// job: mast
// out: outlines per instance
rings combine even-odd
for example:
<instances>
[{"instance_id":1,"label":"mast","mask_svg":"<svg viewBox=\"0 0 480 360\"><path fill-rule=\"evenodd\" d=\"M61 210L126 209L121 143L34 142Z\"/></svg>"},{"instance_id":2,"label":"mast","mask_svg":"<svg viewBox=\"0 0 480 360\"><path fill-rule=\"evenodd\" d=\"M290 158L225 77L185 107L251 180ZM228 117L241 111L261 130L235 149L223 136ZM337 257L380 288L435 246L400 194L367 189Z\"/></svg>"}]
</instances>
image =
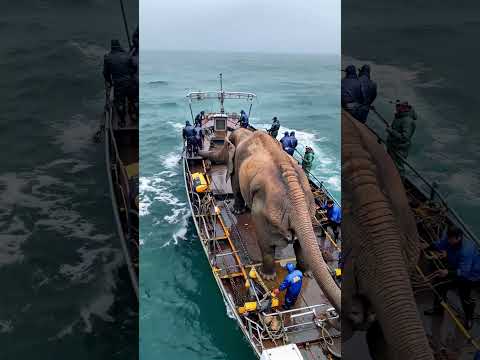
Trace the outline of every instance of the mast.
<instances>
[{"instance_id":1,"label":"mast","mask_svg":"<svg viewBox=\"0 0 480 360\"><path fill-rule=\"evenodd\" d=\"M224 97L225 95L223 89L222 73L219 74L220 84L220 103L221 105L220 110L223 115L224 112Z\"/></svg>"},{"instance_id":2,"label":"mast","mask_svg":"<svg viewBox=\"0 0 480 360\"><path fill-rule=\"evenodd\" d=\"M123 20L126 33L127 39L129 46L130 50L132 47L129 30L127 21L124 7L123 0L120 0L120 4L122 13Z\"/></svg>"}]
</instances>

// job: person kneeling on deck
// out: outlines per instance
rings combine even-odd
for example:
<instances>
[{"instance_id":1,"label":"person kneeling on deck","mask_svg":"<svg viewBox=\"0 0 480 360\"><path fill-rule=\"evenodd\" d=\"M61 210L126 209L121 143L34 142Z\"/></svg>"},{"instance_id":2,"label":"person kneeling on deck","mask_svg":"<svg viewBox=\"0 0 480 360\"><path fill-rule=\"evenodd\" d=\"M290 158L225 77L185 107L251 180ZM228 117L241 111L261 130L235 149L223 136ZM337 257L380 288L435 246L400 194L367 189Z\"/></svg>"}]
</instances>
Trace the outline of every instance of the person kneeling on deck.
<instances>
[{"instance_id":1,"label":"person kneeling on deck","mask_svg":"<svg viewBox=\"0 0 480 360\"><path fill-rule=\"evenodd\" d=\"M202 111L200 113L196 115L194 122L195 127L196 126L198 125L202 126L202 121L203 121L205 117L204 113L206 112Z\"/></svg>"},{"instance_id":2,"label":"person kneeling on deck","mask_svg":"<svg viewBox=\"0 0 480 360\"><path fill-rule=\"evenodd\" d=\"M300 293L302 287L302 283L303 275L301 271L295 268L295 266L291 263L287 263L286 267L288 274L278 288L274 290L274 293L277 297L281 290L282 291L287 290L285 296L285 302L283 306L284 310L288 310L294 306L297 299Z\"/></svg>"},{"instance_id":3,"label":"person kneeling on deck","mask_svg":"<svg viewBox=\"0 0 480 360\"><path fill-rule=\"evenodd\" d=\"M196 148L193 152L198 153L198 149L202 149L203 147L203 142L204 136L202 128L200 124L196 124L194 129L195 135L195 142Z\"/></svg>"},{"instance_id":4,"label":"person kneeling on deck","mask_svg":"<svg viewBox=\"0 0 480 360\"><path fill-rule=\"evenodd\" d=\"M195 131L193 127L188 120L187 122L186 120L186 124L182 132L183 138L187 143L187 156L195 154L194 153L196 139L195 141Z\"/></svg>"},{"instance_id":5,"label":"person kneeling on deck","mask_svg":"<svg viewBox=\"0 0 480 360\"><path fill-rule=\"evenodd\" d=\"M278 132L280 128L280 123L277 117L273 117L273 122L270 129L267 130L268 133L275 139L277 138Z\"/></svg>"},{"instance_id":6,"label":"person kneeling on deck","mask_svg":"<svg viewBox=\"0 0 480 360\"><path fill-rule=\"evenodd\" d=\"M326 216L327 216L328 221L325 225L326 227L329 226L331 227L334 234L335 241L336 240L338 240L339 230L340 225L341 227L341 211L340 207L337 206L332 199L328 199L322 206L321 208L327 210Z\"/></svg>"},{"instance_id":7,"label":"person kneeling on deck","mask_svg":"<svg viewBox=\"0 0 480 360\"><path fill-rule=\"evenodd\" d=\"M406 102L399 102L397 99L395 117L390 127L385 128L388 134L386 143L387 147L387 150L395 164L402 178L405 172L403 159L407 159L411 143L411 139L416 129L416 125L415 121L417 117L413 107Z\"/></svg>"},{"instance_id":8,"label":"person kneeling on deck","mask_svg":"<svg viewBox=\"0 0 480 360\"><path fill-rule=\"evenodd\" d=\"M464 239L462 230L454 226L450 226L447 231L441 239L431 245L429 249L440 253L439 257L446 258L446 269L442 269L438 270L438 274L441 279L439 284L436 285L437 290L442 299L435 297L433 309L423 312L427 315L439 315L443 314L443 309L440 302L446 298L448 290L453 289L457 289L465 316L465 324L468 329L472 328L475 306L475 301L471 296L472 289L480 285L480 253L478 248L471 242Z\"/></svg>"},{"instance_id":9,"label":"person kneeling on deck","mask_svg":"<svg viewBox=\"0 0 480 360\"><path fill-rule=\"evenodd\" d=\"M248 128L249 126L249 120L248 116L243 109L242 111L241 109L240 116L240 120L239 118L240 126L243 128Z\"/></svg>"},{"instance_id":10,"label":"person kneeling on deck","mask_svg":"<svg viewBox=\"0 0 480 360\"><path fill-rule=\"evenodd\" d=\"M314 152L312 148L308 146L305 149L305 154L302 161L302 167L307 174L309 174L311 170L313 164L314 158Z\"/></svg>"}]
</instances>

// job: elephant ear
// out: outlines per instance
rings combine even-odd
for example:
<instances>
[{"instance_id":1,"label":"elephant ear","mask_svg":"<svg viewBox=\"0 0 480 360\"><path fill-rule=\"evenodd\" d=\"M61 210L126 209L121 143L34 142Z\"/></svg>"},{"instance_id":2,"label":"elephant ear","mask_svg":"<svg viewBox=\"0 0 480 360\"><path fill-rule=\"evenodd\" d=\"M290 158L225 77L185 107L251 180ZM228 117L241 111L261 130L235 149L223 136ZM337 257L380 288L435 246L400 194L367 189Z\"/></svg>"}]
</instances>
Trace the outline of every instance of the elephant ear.
<instances>
[{"instance_id":1,"label":"elephant ear","mask_svg":"<svg viewBox=\"0 0 480 360\"><path fill-rule=\"evenodd\" d=\"M229 141L227 139L228 143L228 157L227 164L226 181L233 175L234 169L234 161L235 149L235 145Z\"/></svg>"}]
</instances>

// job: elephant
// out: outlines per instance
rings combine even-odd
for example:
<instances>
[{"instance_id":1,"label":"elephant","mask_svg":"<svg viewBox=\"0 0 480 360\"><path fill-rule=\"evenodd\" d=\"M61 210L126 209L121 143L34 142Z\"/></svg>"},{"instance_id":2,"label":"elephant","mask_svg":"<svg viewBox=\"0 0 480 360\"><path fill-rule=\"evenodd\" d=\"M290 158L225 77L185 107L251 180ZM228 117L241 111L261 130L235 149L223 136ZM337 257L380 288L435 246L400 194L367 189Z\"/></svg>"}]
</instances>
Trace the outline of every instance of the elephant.
<instances>
[{"instance_id":1,"label":"elephant","mask_svg":"<svg viewBox=\"0 0 480 360\"><path fill-rule=\"evenodd\" d=\"M433 354L418 312L410 280L410 276L414 273L420 254L419 241L415 220L409 204L401 178L392 160L376 136L363 124L342 110L341 124L342 128L342 209L343 213L342 230L342 255L344 263L342 289L342 341L349 339L355 330L367 330L367 341L371 357L375 359L433 359Z\"/></svg>"},{"instance_id":2,"label":"elephant","mask_svg":"<svg viewBox=\"0 0 480 360\"><path fill-rule=\"evenodd\" d=\"M267 279L275 278L274 257L276 247L286 247L292 239L298 268L303 271L309 268L327 298L340 314L341 308L340 289L334 281L322 256L312 225L312 217L315 212L314 198L304 171L292 157L282 150L280 143L266 133L258 131L253 132L246 129L235 129L218 150L200 151L200 155L214 162L228 164L226 177L231 179L232 191L234 195L234 209L237 213L243 211L246 207L250 209L262 255L262 265L261 274Z\"/></svg>"}]
</instances>

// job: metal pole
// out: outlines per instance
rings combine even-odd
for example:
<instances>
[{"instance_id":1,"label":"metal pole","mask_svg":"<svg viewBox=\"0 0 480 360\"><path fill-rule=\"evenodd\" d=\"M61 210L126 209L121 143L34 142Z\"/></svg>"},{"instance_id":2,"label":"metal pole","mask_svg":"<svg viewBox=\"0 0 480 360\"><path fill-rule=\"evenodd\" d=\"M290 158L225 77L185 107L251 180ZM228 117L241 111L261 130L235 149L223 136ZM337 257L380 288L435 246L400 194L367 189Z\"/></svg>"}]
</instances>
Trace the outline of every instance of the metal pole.
<instances>
[{"instance_id":1,"label":"metal pole","mask_svg":"<svg viewBox=\"0 0 480 360\"><path fill-rule=\"evenodd\" d=\"M377 112L375 108L371 107L371 109L384 124L388 127L390 127L390 125L386 119L380 114Z\"/></svg>"},{"instance_id":2,"label":"metal pole","mask_svg":"<svg viewBox=\"0 0 480 360\"><path fill-rule=\"evenodd\" d=\"M128 24L126 19L125 8L124 10L123 0L120 0L121 9L124 23L126 33L129 46L130 50L132 47L129 30L128 28Z\"/></svg>"},{"instance_id":3,"label":"metal pole","mask_svg":"<svg viewBox=\"0 0 480 360\"><path fill-rule=\"evenodd\" d=\"M253 104L251 103L250 102L249 112L248 113L248 117L250 117L251 109Z\"/></svg>"},{"instance_id":4,"label":"metal pole","mask_svg":"<svg viewBox=\"0 0 480 360\"><path fill-rule=\"evenodd\" d=\"M220 108L222 115L224 112L224 101L223 84L222 73L219 74L220 80L220 94L221 110Z\"/></svg>"},{"instance_id":5,"label":"metal pole","mask_svg":"<svg viewBox=\"0 0 480 360\"><path fill-rule=\"evenodd\" d=\"M189 102L189 106L191 114L192 122L194 121L194 117L192 108L191 103L192 102Z\"/></svg>"}]
</instances>

